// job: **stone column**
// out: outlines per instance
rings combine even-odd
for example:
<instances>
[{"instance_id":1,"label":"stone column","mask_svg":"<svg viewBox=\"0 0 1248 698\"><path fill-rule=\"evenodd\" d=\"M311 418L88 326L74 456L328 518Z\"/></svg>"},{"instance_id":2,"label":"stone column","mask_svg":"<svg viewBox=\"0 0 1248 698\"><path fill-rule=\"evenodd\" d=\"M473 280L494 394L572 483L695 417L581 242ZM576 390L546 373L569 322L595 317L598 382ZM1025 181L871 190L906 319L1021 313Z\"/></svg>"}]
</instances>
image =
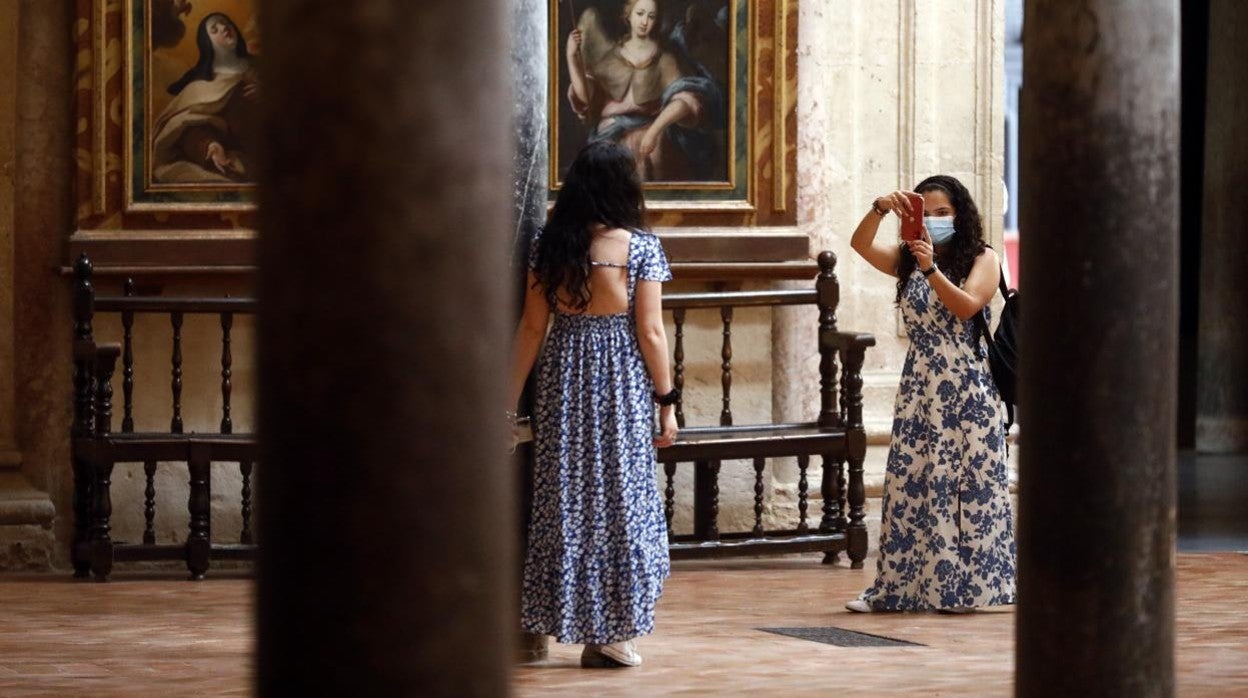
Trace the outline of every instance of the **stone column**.
<instances>
[{"instance_id":1,"label":"stone column","mask_svg":"<svg viewBox=\"0 0 1248 698\"><path fill-rule=\"evenodd\" d=\"M513 123L515 134L515 155L513 161L513 197L514 201L511 267L517 294L515 306L518 320L527 276L528 243L534 230L545 222L549 177L547 102L548 65L547 56L547 2L543 0L512 0L509 27L511 34L511 71L513 86ZM522 448L517 451L524 462L521 505L524 509L518 519L520 528L517 538L522 544L526 537L531 487L532 449ZM548 638L522 632L519 639L518 658L522 663L546 659Z\"/></svg>"},{"instance_id":2,"label":"stone column","mask_svg":"<svg viewBox=\"0 0 1248 698\"><path fill-rule=\"evenodd\" d=\"M14 250L16 225L15 212L15 184L17 165L17 122L16 99L9 97L16 94L18 83L18 40L19 6L17 0L0 0L0 88L6 96L0 103L0 471L20 467L21 457L17 447L16 430L15 319Z\"/></svg>"},{"instance_id":3,"label":"stone column","mask_svg":"<svg viewBox=\"0 0 1248 698\"><path fill-rule=\"evenodd\" d=\"M1173 0L1108 1L1029 0L1026 5L1024 74L1021 115L1022 276L1027 282L1022 344L1020 486L1016 692L1020 696L1085 695L1167 696L1174 693L1174 586L1178 235L1178 3Z\"/></svg>"},{"instance_id":4,"label":"stone column","mask_svg":"<svg viewBox=\"0 0 1248 698\"><path fill-rule=\"evenodd\" d=\"M260 695L327 694L380 695L506 695L515 629L512 589L515 566L513 480L504 456L501 412L511 300L506 270L511 143L506 1L500 0L377 0L367 3L270 0L262 4L264 118L260 200L259 428L263 446L258 484L262 555L259 565L257 680Z\"/></svg>"},{"instance_id":5,"label":"stone column","mask_svg":"<svg viewBox=\"0 0 1248 698\"><path fill-rule=\"evenodd\" d=\"M30 0L0 0L0 117L0 569L45 569L68 558L56 550L55 525L68 537L70 516L56 517L51 491L55 492L56 502L68 505L67 479L69 418L66 399L69 383L70 352L67 287L54 270L63 260L63 245L71 224L72 144L73 123L70 113L72 84L71 3Z\"/></svg>"},{"instance_id":6,"label":"stone column","mask_svg":"<svg viewBox=\"0 0 1248 698\"><path fill-rule=\"evenodd\" d=\"M1201 241L1196 438L1198 451L1219 453L1248 452L1248 288L1243 283L1244 263L1248 258L1248 219L1242 201L1248 182L1248 134L1244 128L1248 105L1248 54L1241 43L1248 28L1248 4L1235 0L1214 0L1210 5L1203 220Z\"/></svg>"}]
</instances>

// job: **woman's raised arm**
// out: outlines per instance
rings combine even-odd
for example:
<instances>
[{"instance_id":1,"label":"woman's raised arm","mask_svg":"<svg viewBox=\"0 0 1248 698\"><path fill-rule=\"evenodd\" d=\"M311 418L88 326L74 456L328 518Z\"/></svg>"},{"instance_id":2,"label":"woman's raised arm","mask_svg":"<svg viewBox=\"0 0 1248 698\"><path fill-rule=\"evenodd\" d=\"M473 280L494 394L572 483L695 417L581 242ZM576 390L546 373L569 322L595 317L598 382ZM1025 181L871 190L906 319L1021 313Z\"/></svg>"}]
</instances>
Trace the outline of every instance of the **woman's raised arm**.
<instances>
[{"instance_id":1,"label":"woman's raised arm","mask_svg":"<svg viewBox=\"0 0 1248 698\"><path fill-rule=\"evenodd\" d=\"M909 214L914 214L910 209L911 205L904 192L898 191L875 200L871 211L867 212L856 228L851 238L851 248L861 256L876 269L892 276L897 276L900 260L900 247L877 241L876 237L880 223L889 210L902 210ZM922 216L921 211L916 214ZM877 213L882 210L884 214Z\"/></svg>"}]
</instances>

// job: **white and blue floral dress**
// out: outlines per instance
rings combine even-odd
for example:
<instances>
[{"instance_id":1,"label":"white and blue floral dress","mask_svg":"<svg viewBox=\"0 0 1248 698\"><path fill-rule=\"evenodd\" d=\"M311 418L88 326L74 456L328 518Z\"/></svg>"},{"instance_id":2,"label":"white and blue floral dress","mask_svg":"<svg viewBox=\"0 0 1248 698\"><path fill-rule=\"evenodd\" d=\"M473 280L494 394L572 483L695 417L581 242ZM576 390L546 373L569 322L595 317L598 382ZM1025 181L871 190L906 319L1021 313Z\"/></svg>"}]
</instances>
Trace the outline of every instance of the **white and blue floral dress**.
<instances>
[{"instance_id":1,"label":"white and blue floral dress","mask_svg":"<svg viewBox=\"0 0 1248 698\"><path fill-rule=\"evenodd\" d=\"M665 513L656 478L653 388L636 337L633 307L637 280L668 281L672 275L658 237L635 230L630 240L627 267L629 312L615 315L569 315L557 311L538 362L533 426L535 442L533 500L522 586L522 627L527 632L553 636L562 643L610 644L653 632L655 608L670 570Z\"/></svg>"},{"instance_id":2,"label":"white and blue floral dress","mask_svg":"<svg viewBox=\"0 0 1248 698\"><path fill-rule=\"evenodd\" d=\"M1007 474L1003 406L987 364L986 351L973 320L961 321L941 302L925 278L916 269L903 289L901 308L910 344L897 396L882 502L882 520L876 580L861 596L877 610L916 610L1003 605L1015 603L1015 544Z\"/></svg>"}]
</instances>

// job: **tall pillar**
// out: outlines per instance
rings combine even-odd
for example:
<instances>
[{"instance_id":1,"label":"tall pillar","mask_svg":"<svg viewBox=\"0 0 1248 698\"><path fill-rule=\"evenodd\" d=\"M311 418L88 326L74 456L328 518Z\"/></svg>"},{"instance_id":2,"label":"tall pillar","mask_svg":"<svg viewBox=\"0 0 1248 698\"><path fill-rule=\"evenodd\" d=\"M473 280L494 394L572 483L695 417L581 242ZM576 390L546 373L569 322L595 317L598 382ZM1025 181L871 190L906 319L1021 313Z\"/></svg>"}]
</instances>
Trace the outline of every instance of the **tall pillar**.
<instances>
[{"instance_id":1,"label":"tall pillar","mask_svg":"<svg viewBox=\"0 0 1248 698\"><path fill-rule=\"evenodd\" d=\"M1021 196L1022 276L1027 284L1022 338L1020 486L1016 690L1018 696L1166 696L1174 693L1174 571L1178 244L1179 26L1176 0L1027 0L1021 130Z\"/></svg>"},{"instance_id":2,"label":"tall pillar","mask_svg":"<svg viewBox=\"0 0 1248 698\"><path fill-rule=\"evenodd\" d=\"M260 6L266 58L261 67L265 109L260 197L259 423L261 446L257 683L261 695L505 695L514 637L514 481L504 458L501 412L511 300L506 267L511 148L505 0L374 0L369 3L268 0Z\"/></svg>"},{"instance_id":3,"label":"tall pillar","mask_svg":"<svg viewBox=\"0 0 1248 698\"><path fill-rule=\"evenodd\" d=\"M1199 451L1221 453L1248 452L1248 288L1243 283L1244 263L1248 258L1248 215L1242 202L1248 186L1248 135L1243 128L1248 111L1248 52L1243 50L1242 39L1248 28L1248 5L1238 0L1213 0L1209 7L1209 51L1206 112L1204 194L1200 271L1200 308L1197 374L1196 446Z\"/></svg>"},{"instance_id":4,"label":"tall pillar","mask_svg":"<svg viewBox=\"0 0 1248 698\"><path fill-rule=\"evenodd\" d=\"M17 138L17 100L11 97L17 92L19 55L18 46L19 4L17 0L0 0L0 88L5 96L0 102L0 470L20 468L21 457L17 447L16 375L14 282L16 226L15 211L16 202Z\"/></svg>"},{"instance_id":5,"label":"tall pillar","mask_svg":"<svg viewBox=\"0 0 1248 698\"><path fill-rule=\"evenodd\" d=\"M54 526L67 533L71 517L56 517L55 503L69 504L64 474L68 458L69 421L63 389L69 385L70 350L67 288L54 270L64 260L63 247L70 228L72 210L70 201L73 121L70 115L72 84L71 3L30 0L0 0L0 151L0 569L44 569L67 562L67 556L58 553Z\"/></svg>"},{"instance_id":6,"label":"tall pillar","mask_svg":"<svg viewBox=\"0 0 1248 698\"><path fill-rule=\"evenodd\" d=\"M515 306L518 318L527 277L528 244L535 229L544 223L549 183L547 100L548 67L547 54L547 0L512 0L509 27L511 35L511 72L513 84L513 122L515 133L515 154L513 160L513 216L511 269L515 282L517 300ZM521 505L524 509L517 518L519 527L517 539L522 542L526 539L532 480L532 452L530 448L520 448L518 459L525 464L517 470L523 473ZM519 637L518 658L522 663L546 659L548 639L544 636L521 632Z\"/></svg>"}]
</instances>

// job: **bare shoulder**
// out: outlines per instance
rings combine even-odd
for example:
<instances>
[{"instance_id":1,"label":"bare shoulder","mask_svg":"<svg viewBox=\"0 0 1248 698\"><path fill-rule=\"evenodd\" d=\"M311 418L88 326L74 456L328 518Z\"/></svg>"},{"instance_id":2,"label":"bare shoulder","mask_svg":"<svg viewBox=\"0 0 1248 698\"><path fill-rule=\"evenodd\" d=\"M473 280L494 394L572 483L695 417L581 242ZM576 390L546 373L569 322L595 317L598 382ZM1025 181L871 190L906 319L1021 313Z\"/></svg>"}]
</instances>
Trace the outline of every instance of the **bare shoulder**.
<instances>
[{"instance_id":1,"label":"bare shoulder","mask_svg":"<svg viewBox=\"0 0 1248 698\"><path fill-rule=\"evenodd\" d=\"M603 233L602 236L607 239L624 241L630 239L636 232L625 228L613 228Z\"/></svg>"},{"instance_id":2,"label":"bare shoulder","mask_svg":"<svg viewBox=\"0 0 1248 698\"><path fill-rule=\"evenodd\" d=\"M999 262L999 257L996 252L992 247L986 246L977 257L975 261L976 265L985 264L990 264L996 266Z\"/></svg>"}]
</instances>

